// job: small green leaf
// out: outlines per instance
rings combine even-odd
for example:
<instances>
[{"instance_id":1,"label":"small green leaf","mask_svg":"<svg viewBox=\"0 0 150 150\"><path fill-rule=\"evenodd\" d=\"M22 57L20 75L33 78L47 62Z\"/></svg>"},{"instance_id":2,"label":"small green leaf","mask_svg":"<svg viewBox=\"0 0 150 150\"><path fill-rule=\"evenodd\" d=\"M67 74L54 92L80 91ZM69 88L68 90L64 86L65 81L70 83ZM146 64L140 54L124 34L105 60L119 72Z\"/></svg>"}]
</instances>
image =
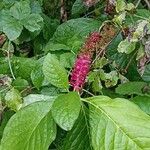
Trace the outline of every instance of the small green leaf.
<instances>
[{"instance_id":1,"label":"small green leaf","mask_svg":"<svg viewBox=\"0 0 150 150\"><path fill-rule=\"evenodd\" d=\"M21 93L20 95L19 91L13 88L11 90L7 92L5 97L6 105L10 108L15 111L19 110L21 106L22 100Z\"/></svg>"},{"instance_id":2,"label":"small green leaf","mask_svg":"<svg viewBox=\"0 0 150 150\"><path fill-rule=\"evenodd\" d=\"M118 13L124 11L125 11L126 7L126 4L124 0L116 0L116 10Z\"/></svg>"},{"instance_id":3,"label":"small green leaf","mask_svg":"<svg viewBox=\"0 0 150 150\"><path fill-rule=\"evenodd\" d=\"M75 122L78 117L80 112L81 104L80 98L78 94L74 92L70 92L70 93L63 95L58 96L55 101L52 107L52 115L57 124L63 129L67 131L72 129L73 126Z\"/></svg>"},{"instance_id":4,"label":"small green leaf","mask_svg":"<svg viewBox=\"0 0 150 150\"><path fill-rule=\"evenodd\" d=\"M131 11L137 8L135 6L133 3L128 3L126 7L127 12L128 11Z\"/></svg>"},{"instance_id":5,"label":"small green leaf","mask_svg":"<svg viewBox=\"0 0 150 150\"><path fill-rule=\"evenodd\" d=\"M142 89L147 85L145 82L126 82L128 83L120 84L116 89L116 93L124 95L128 94L127 95L137 94L138 95L143 95Z\"/></svg>"},{"instance_id":6,"label":"small green leaf","mask_svg":"<svg viewBox=\"0 0 150 150\"><path fill-rule=\"evenodd\" d=\"M28 81L19 77L18 79L17 77L17 79L13 81L12 86L16 89L20 91L21 91L28 87L29 85Z\"/></svg>"},{"instance_id":7,"label":"small green leaf","mask_svg":"<svg viewBox=\"0 0 150 150\"><path fill-rule=\"evenodd\" d=\"M30 105L24 108L23 108L14 115L9 121L6 127L5 127L1 144L3 150L20 150L24 149L29 150L47 150L49 146L55 138L56 136L56 125L52 118L50 110L53 102L49 102L43 101L41 102L37 102Z\"/></svg>"},{"instance_id":8,"label":"small green leaf","mask_svg":"<svg viewBox=\"0 0 150 150\"><path fill-rule=\"evenodd\" d=\"M147 82L150 82L150 64L149 64L145 66L145 70L143 75L142 76L143 80Z\"/></svg>"},{"instance_id":9,"label":"small green leaf","mask_svg":"<svg viewBox=\"0 0 150 150\"><path fill-rule=\"evenodd\" d=\"M143 20L139 22L136 28L135 32L131 33L133 34L131 40L129 41L134 42L139 42L137 41L141 40L141 37L142 39L145 35L145 28L148 23L148 21L147 20Z\"/></svg>"},{"instance_id":10,"label":"small green leaf","mask_svg":"<svg viewBox=\"0 0 150 150\"><path fill-rule=\"evenodd\" d=\"M150 115L150 97L148 96L137 96L132 99L130 100L139 106L143 111L149 115Z\"/></svg>"},{"instance_id":11,"label":"small green leaf","mask_svg":"<svg viewBox=\"0 0 150 150\"><path fill-rule=\"evenodd\" d=\"M72 8L72 15L79 15L85 12L86 12L87 9L83 2L83 0L76 0L73 5Z\"/></svg>"},{"instance_id":12,"label":"small green leaf","mask_svg":"<svg viewBox=\"0 0 150 150\"><path fill-rule=\"evenodd\" d=\"M141 44L140 43L140 47L139 47L137 55L136 60L138 60L144 56L145 54L144 46Z\"/></svg>"},{"instance_id":13,"label":"small green leaf","mask_svg":"<svg viewBox=\"0 0 150 150\"><path fill-rule=\"evenodd\" d=\"M105 81L105 85L107 88L110 87L115 86L118 82L119 76L118 78L118 73L116 71L112 71L109 73L104 73L102 70L100 75L101 79L101 80Z\"/></svg>"},{"instance_id":14,"label":"small green leaf","mask_svg":"<svg viewBox=\"0 0 150 150\"><path fill-rule=\"evenodd\" d=\"M68 88L69 85L68 80L67 74L65 70L59 63L59 62L55 56L49 53L45 58L43 65L43 72L45 76L45 77L49 82L55 86L59 87L60 88Z\"/></svg>"},{"instance_id":15,"label":"small green leaf","mask_svg":"<svg viewBox=\"0 0 150 150\"><path fill-rule=\"evenodd\" d=\"M136 43L135 42L131 42L127 39L126 39L122 41L121 41L119 45L118 46L118 50L117 48L118 52L123 53L129 54L133 51L135 50Z\"/></svg>"}]
</instances>

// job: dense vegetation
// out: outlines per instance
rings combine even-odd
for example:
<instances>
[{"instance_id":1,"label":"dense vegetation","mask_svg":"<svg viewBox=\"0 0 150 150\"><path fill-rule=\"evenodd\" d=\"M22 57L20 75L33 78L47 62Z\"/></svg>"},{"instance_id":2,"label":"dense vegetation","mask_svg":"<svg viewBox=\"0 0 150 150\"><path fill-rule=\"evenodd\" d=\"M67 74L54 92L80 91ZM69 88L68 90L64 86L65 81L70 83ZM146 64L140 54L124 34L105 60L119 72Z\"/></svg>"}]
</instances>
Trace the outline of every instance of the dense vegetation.
<instances>
[{"instance_id":1,"label":"dense vegetation","mask_svg":"<svg viewBox=\"0 0 150 150\"><path fill-rule=\"evenodd\" d=\"M150 2L147 0L45 0L1 0L0 3L0 120L0 150L101 150L150 150L150 46Z\"/></svg>"}]
</instances>

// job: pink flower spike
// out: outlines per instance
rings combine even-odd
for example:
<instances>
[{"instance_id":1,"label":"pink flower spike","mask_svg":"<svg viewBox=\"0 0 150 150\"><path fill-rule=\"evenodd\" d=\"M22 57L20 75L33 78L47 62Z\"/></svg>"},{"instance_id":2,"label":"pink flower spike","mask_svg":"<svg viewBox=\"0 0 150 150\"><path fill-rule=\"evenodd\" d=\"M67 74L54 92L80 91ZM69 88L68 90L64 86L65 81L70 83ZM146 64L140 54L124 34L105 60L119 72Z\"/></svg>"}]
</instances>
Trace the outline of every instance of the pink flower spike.
<instances>
[{"instance_id":1,"label":"pink flower spike","mask_svg":"<svg viewBox=\"0 0 150 150\"><path fill-rule=\"evenodd\" d=\"M70 84L73 86L75 92L76 91L80 91L80 88L81 90L85 82L86 77L90 70L91 61L92 61L90 56L88 53L88 55L83 53L79 55L75 63L74 69L73 70L71 76Z\"/></svg>"},{"instance_id":2,"label":"pink flower spike","mask_svg":"<svg viewBox=\"0 0 150 150\"><path fill-rule=\"evenodd\" d=\"M74 91L78 91L78 92L82 89L85 82L87 76L90 70L91 65L92 61L93 54L96 48L98 42L100 41L101 37L99 32L94 32L90 34L85 43L81 49L81 50L77 58L75 63L74 68L72 71L71 76L70 83L74 90Z\"/></svg>"}]
</instances>

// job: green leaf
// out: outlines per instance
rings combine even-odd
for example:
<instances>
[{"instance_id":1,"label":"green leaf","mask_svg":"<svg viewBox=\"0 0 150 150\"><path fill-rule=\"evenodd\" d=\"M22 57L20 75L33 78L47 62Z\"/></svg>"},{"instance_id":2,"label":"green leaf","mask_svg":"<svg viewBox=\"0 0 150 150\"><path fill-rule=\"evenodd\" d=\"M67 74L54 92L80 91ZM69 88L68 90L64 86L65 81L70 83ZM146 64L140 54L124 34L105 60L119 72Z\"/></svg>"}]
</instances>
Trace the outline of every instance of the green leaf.
<instances>
[{"instance_id":1,"label":"green leaf","mask_svg":"<svg viewBox=\"0 0 150 150\"><path fill-rule=\"evenodd\" d=\"M36 31L41 29L42 27L43 18L38 14L31 14L23 20L22 21L23 24L25 28L32 32Z\"/></svg>"},{"instance_id":2,"label":"green leaf","mask_svg":"<svg viewBox=\"0 0 150 150\"><path fill-rule=\"evenodd\" d=\"M7 92L5 97L6 105L10 108L15 111L19 110L21 106L22 100L21 93L20 95L19 91L13 88L11 90Z\"/></svg>"},{"instance_id":3,"label":"green leaf","mask_svg":"<svg viewBox=\"0 0 150 150\"><path fill-rule=\"evenodd\" d=\"M105 85L107 88L110 87L115 86L118 82L119 76L118 78L118 73L116 71L112 71L109 73L104 73L102 70L100 74L101 80L105 81Z\"/></svg>"},{"instance_id":4,"label":"green leaf","mask_svg":"<svg viewBox=\"0 0 150 150\"><path fill-rule=\"evenodd\" d=\"M75 122L78 117L80 112L81 104L80 98L78 94L74 92L70 92L70 93L63 95L58 96L55 101L52 108L52 115L57 124L63 129L67 131L72 129L73 126Z\"/></svg>"},{"instance_id":5,"label":"green leaf","mask_svg":"<svg viewBox=\"0 0 150 150\"><path fill-rule=\"evenodd\" d=\"M8 15L1 14L4 16L2 16L3 26L2 24L3 28L3 32L8 36L6 37L10 38L8 39L12 41L18 38L20 35L23 29L23 27L20 22L16 19Z\"/></svg>"},{"instance_id":6,"label":"green leaf","mask_svg":"<svg viewBox=\"0 0 150 150\"><path fill-rule=\"evenodd\" d=\"M138 96L134 97L132 100L131 98L132 102L133 102L139 106L143 111L149 115L150 115L150 97L148 96Z\"/></svg>"},{"instance_id":7,"label":"green leaf","mask_svg":"<svg viewBox=\"0 0 150 150\"><path fill-rule=\"evenodd\" d=\"M64 66L66 68L72 68L73 65L75 61L76 56L74 55L76 54L70 53L64 53L60 55L60 61L63 67Z\"/></svg>"},{"instance_id":8,"label":"green leaf","mask_svg":"<svg viewBox=\"0 0 150 150\"><path fill-rule=\"evenodd\" d=\"M2 138L4 129L6 125L10 118L14 115L14 111L10 110L6 110L4 111L3 112L2 119L1 120L0 133L0 141Z\"/></svg>"},{"instance_id":9,"label":"green leaf","mask_svg":"<svg viewBox=\"0 0 150 150\"><path fill-rule=\"evenodd\" d=\"M127 95L137 94L138 95L143 95L143 91L141 90L145 87L144 86L148 85L144 82L127 82L123 84L120 84L116 89L116 93L124 95L128 94Z\"/></svg>"},{"instance_id":10,"label":"green leaf","mask_svg":"<svg viewBox=\"0 0 150 150\"><path fill-rule=\"evenodd\" d=\"M85 12L86 12L87 9L84 4L82 0L76 0L73 5L72 8L72 15L79 15Z\"/></svg>"},{"instance_id":11,"label":"green leaf","mask_svg":"<svg viewBox=\"0 0 150 150\"><path fill-rule=\"evenodd\" d=\"M63 44L67 46L72 50L76 52L80 48L84 41L86 37L90 32L98 30L101 25L101 22L93 19L85 18L79 18L77 19L72 19L60 25L57 29L53 36L52 40L54 43L58 43Z\"/></svg>"},{"instance_id":12,"label":"green leaf","mask_svg":"<svg viewBox=\"0 0 150 150\"><path fill-rule=\"evenodd\" d=\"M10 8L10 12L13 17L19 20L23 19L29 16L31 11L31 10L30 6L29 1L21 1L19 2L15 2L15 4Z\"/></svg>"},{"instance_id":13,"label":"green leaf","mask_svg":"<svg viewBox=\"0 0 150 150\"><path fill-rule=\"evenodd\" d=\"M44 80L44 76L42 68L43 64L43 58L39 59L37 64L33 70L32 70L31 74L31 78L32 82L37 89L39 89L42 85Z\"/></svg>"},{"instance_id":14,"label":"green leaf","mask_svg":"<svg viewBox=\"0 0 150 150\"><path fill-rule=\"evenodd\" d=\"M135 42L131 42L127 39L126 39L122 41L121 41L119 45L118 46L118 50L117 48L118 52L123 53L129 54L133 51L135 50L136 43Z\"/></svg>"},{"instance_id":15,"label":"green leaf","mask_svg":"<svg viewBox=\"0 0 150 150\"><path fill-rule=\"evenodd\" d=\"M48 42L44 49L45 52L53 51L64 50L69 50L71 49L67 46L63 44L56 43L56 44L49 42Z\"/></svg>"},{"instance_id":16,"label":"green leaf","mask_svg":"<svg viewBox=\"0 0 150 150\"><path fill-rule=\"evenodd\" d=\"M136 15L138 15L135 17L141 17L149 19L150 15L150 10L146 9L139 9L135 10L137 11ZM142 18L137 18L140 19Z\"/></svg>"},{"instance_id":17,"label":"green leaf","mask_svg":"<svg viewBox=\"0 0 150 150\"><path fill-rule=\"evenodd\" d=\"M90 104L90 127L92 142L93 149L98 150L98 149L117 150L132 150L130 149L137 150L145 150L149 149L150 145L150 117L146 114L137 106L131 102L125 99L120 98L112 99L108 98L110 97L102 96L96 96L98 97L89 98L87 102Z\"/></svg>"},{"instance_id":18,"label":"green leaf","mask_svg":"<svg viewBox=\"0 0 150 150\"><path fill-rule=\"evenodd\" d=\"M29 85L28 81L19 77L18 79L17 77L17 79L13 81L12 86L16 89L20 91L21 91L28 87Z\"/></svg>"},{"instance_id":19,"label":"green leaf","mask_svg":"<svg viewBox=\"0 0 150 150\"><path fill-rule=\"evenodd\" d=\"M145 35L145 28L148 24L148 21L147 20L143 20L139 22L137 26L135 31L132 33L132 37L130 41L133 42L137 42L142 39Z\"/></svg>"},{"instance_id":20,"label":"green leaf","mask_svg":"<svg viewBox=\"0 0 150 150\"><path fill-rule=\"evenodd\" d=\"M49 146L55 138L56 136L56 126L51 115L50 108L51 110L52 102L37 102L22 109L15 114L9 121L6 127L5 128L1 144L3 150L19 150L23 149L30 150L47 150Z\"/></svg>"},{"instance_id":21,"label":"green leaf","mask_svg":"<svg viewBox=\"0 0 150 150\"><path fill-rule=\"evenodd\" d=\"M49 55L48 53L44 60L43 67L43 72L45 76L46 79L52 84L57 87L62 88L68 88L69 84L68 82L68 78L67 74L65 70L59 63L59 62L55 56L49 53Z\"/></svg>"},{"instance_id":22,"label":"green leaf","mask_svg":"<svg viewBox=\"0 0 150 150\"><path fill-rule=\"evenodd\" d=\"M29 58L17 57L13 57L12 60L12 64L14 64L14 72L15 76L18 76L29 81L31 78L30 78L32 70L36 67L37 63L37 61L33 58Z\"/></svg>"},{"instance_id":23,"label":"green leaf","mask_svg":"<svg viewBox=\"0 0 150 150\"><path fill-rule=\"evenodd\" d=\"M83 107L83 108L80 113L80 114L73 127L71 131L68 132L66 137L63 143L63 147L62 145L61 150L92 150L92 147L90 141L90 137L89 124L88 119L89 119L88 115L88 111L86 107Z\"/></svg>"},{"instance_id":24,"label":"green leaf","mask_svg":"<svg viewBox=\"0 0 150 150\"><path fill-rule=\"evenodd\" d=\"M39 94L31 94L23 98L23 102L24 101L22 105L22 107L24 107L32 104L36 102L43 101L48 101L53 102L54 101L56 97L54 96L50 96Z\"/></svg>"},{"instance_id":25,"label":"green leaf","mask_svg":"<svg viewBox=\"0 0 150 150\"><path fill-rule=\"evenodd\" d=\"M144 74L142 76L143 80L147 82L150 82L150 64L148 64L145 68Z\"/></svg>"},{"instance_id":26,"label":"green leaf","mask_svg":"<svg viewBox=\"0 0 150 150\"><path fill-rule=\"evenodd\" d=\"M52 96L57 96L60 92L61 94L61 90L58 88L52 85L48 85L50 86L42 87L41 94Z\"/></svg>"},{"instance_id":27,"label":"green leaf","mask_svg":"<svg viewBox=\"0 0 150 150\"><path fill-rule=\"evenodd\" d=\"M126 7L126 4L124 0L116 0L116 10L118 13L124 11L125 11Z\"/></svg>"}]
</instances>

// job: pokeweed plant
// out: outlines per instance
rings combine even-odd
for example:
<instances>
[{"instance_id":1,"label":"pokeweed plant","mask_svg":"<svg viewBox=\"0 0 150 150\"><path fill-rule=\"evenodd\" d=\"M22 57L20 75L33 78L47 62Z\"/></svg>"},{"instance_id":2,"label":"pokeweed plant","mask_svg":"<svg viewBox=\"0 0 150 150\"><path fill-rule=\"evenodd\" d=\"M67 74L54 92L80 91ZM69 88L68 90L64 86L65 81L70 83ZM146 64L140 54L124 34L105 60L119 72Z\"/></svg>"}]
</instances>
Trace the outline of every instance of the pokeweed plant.
<instances>
[{"instance_id":1,"label":"pokeweed plant","mask_svg":"<svg viewBox=\"0 0 150 150\"><path fill-rule=\"evenodd\" d=\"M47 10L47 6L55 12L56 7L53 1L43 1L15 0L11 1L3 0L1 3L0 38L0 115L1 120L0 133L0 150L53 150L51 149L61 150L150 150L150 84L150 77L150 21L149 2L145 1L134 3L128 3L124 0L106 0L108 1L89 0L63 1L65 4L58 3L58 8L61 7L61 13L68 9L68 21L59 24L58 20L59 16L53 19Z\"/></svg>"}]
</instances>

